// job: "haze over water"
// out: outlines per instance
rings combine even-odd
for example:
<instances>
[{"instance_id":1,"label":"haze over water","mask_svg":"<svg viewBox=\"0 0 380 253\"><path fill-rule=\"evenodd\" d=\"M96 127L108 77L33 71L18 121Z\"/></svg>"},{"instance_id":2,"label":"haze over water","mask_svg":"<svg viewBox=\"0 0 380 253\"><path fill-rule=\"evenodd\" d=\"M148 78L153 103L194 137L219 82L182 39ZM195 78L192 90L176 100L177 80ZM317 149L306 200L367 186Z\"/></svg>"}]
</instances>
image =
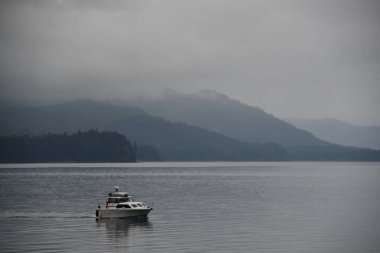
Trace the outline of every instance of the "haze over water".
<instances>
[{"instance_id":1,"label":"haze over water","mask_svg":"<svg viewBox=\"0 0 380 253\"><path fill-rule=\"evenodd\" d=\"M380 163L151 163L136 164L90 164L0 165L0 252L221 252L380 252L380 219L379 187ZM96 222L95 211L98 201L103 205L108 192L112 190L115 184L126 190L138 200L153 204L154 210L147 220L107 220Z\"/></svg>"},{"instance_id":2,"label":"haze over water","mask_svg":"<svg viewBox=\"0 0 380 253\"><path fill-rule=\"evenodd\" d=\"M379 67L380 35L380 5L378 0L335 0L325 1L271 0L242 1L214 0L192 1L136 1L104 0L88 1L58 0L10 1L2 0L0 4L0 80L0 102L35 105L48 103L52 104L86 98L104 101L123 101L127 98L158 96L167 88L186 93L191 93L205 89L216 90L246 104L257 106L280 118L336 118L359 125L379 125L378 109L380 105Z\"/></svg>"}]
</instances>

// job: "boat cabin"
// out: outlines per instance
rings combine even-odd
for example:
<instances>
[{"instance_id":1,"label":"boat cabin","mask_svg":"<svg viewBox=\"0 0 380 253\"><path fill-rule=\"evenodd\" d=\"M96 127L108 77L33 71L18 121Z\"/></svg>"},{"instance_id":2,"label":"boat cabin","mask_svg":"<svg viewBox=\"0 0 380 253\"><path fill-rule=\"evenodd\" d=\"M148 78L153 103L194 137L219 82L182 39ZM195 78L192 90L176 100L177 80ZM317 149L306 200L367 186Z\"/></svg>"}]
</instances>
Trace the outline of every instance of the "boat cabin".
<instances>
[{"instance_id":1,"label":"boat cabin","mask_svg":"<svg viewBox=\"0 0 380 253\"><path fill-rule=\"evenodd\" d=\"M106 203L106 208L133 208L131 209L138 208L148 208L148 206L141 202L135 202L130 195L126 192L120 192L118 187L116 185L114 191L109 193L108 196Z\"/></svg>"}]
</instances>

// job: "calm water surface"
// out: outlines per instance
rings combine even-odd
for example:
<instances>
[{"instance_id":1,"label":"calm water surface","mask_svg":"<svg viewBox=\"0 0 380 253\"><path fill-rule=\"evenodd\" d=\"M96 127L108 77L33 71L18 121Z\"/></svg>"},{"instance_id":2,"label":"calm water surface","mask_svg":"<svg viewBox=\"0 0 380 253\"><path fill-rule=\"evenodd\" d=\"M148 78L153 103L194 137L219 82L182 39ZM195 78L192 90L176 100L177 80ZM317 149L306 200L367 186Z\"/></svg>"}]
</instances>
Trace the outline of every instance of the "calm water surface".
<instances>
[{"instance_id":1,"label":"calm water surface","mask_svg":"<svg viewBox=\"0 0 380 253\"><path fill-rule=\"evenodd\" d=\"M327 252L380 252L380 163L157 163L137 164L84 164L0 165L0 252L192 252ZM96 221L95 212L98 201L103 205L108 192L112 190L114 185L118 185L122 190L127 189L136 199L155 204L148 220L127 220L123 219Z\"/></svg>"}]
</instances>

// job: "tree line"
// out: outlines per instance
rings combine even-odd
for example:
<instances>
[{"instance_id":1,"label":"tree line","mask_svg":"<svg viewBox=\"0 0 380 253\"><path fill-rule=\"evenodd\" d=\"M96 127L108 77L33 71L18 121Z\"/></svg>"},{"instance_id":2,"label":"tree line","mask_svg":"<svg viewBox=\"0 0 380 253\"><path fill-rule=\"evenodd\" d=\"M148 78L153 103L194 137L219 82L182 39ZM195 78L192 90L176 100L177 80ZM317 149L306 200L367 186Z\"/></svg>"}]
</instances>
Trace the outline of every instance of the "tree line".
<instances>
[{"instance_id":1,"label":"tree line","mask_svg":"<svg viewBox=\"0 0 380 253\"><path fill-rule=\"evenodd\" d=\"M143 145L139 149L135 141L134 144L124 136L116 132L107 132L109 131L100 132L96 129L87 131L81 131L71 134L64 133L62 134L47 134L36 136L22 135L0 136L0 163L27 163L50 162L76 162L80 163L87 162L135 162L139 159L142 160L160 160L157 150L152 147ZM138 158L138 153L142 157Z\"/></svg>"}]
</instances>

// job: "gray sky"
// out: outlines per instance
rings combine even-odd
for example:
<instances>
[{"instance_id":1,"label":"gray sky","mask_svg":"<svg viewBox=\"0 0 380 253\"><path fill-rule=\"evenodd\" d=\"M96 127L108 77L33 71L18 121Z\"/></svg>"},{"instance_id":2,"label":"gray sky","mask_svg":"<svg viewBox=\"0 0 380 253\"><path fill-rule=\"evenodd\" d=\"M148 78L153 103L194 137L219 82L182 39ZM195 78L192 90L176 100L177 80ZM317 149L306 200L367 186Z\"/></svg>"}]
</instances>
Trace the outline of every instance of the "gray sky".
<instances>
[{"instance_id":1,"label":"gray sky","mask_svg":"<svg viewBox=\"0 0 380 253\"><path fill-rule=\"evenodd\" d=\"M188 93L203 89L214 89L242 102L260 107L270 113L282 118L292 117L315 118L332 117L358 124L380 124L380 2L375 0L276 0L230 0L146 1L142 0L118 1L79 0L75 1L55 0L39 1L2 1L0 5L0 95L1 101L16 102L59 102L81 98L91 98L109 100L145 95L153 96L168 88Z\"/></svg>"}]
</instances>

